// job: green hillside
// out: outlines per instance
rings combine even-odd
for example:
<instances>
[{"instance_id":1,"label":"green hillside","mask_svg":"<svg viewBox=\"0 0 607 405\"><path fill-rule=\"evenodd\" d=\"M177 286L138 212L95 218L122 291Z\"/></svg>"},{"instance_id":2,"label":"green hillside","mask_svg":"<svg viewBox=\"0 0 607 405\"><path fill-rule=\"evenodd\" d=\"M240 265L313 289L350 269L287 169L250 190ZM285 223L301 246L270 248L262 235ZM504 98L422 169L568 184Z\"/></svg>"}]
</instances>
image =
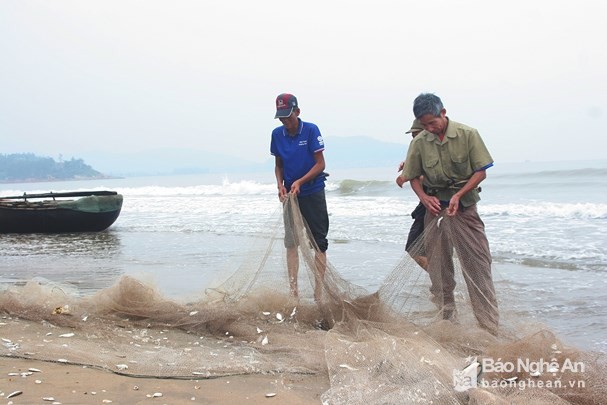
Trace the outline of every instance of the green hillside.
<instances>
[{"instance_id":1,"label":"green hillside","mask_svg":"<svg viewBox=\"0 0 607 405\"><path fill-rule=\"evenodd\" d=\"M81 179L102 178L107 177L95 170L81 159L72 158L68 160L55 161L53 158L37 156L31 153L22 153L20 154L0 154L0 182L5 183L19 182L42 181L75 180Z\"/></svg>"}]
</instances>

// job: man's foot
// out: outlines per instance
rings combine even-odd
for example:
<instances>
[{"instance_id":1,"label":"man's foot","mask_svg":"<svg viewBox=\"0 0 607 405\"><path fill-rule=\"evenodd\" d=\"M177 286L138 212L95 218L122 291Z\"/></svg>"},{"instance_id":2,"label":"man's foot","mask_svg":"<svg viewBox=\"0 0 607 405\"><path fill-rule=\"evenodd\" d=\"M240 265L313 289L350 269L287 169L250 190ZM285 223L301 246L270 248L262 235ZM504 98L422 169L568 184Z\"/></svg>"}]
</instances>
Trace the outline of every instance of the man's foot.
<instances>
[{"instance_id":1,"label":"man's foot","mask_svg":"<svg viewBox=\"0 0 607 405\"><path fill-rule=\"evenodd\" d=\"M324 319L316 320L315 319L314 325L316 328L322 330L327 331L331 329L329 322L326 319L322 318Z\"/></svg>"},{"instance_id":2,"label":"man's foot","mask_svg":"<svg viewBox=\"0 0 607 405\"><path fill-rule=\"evenodd\" d=\"M444 320L448 320L452 322L458 324L457 309L451 306L444 306L442 310L443 314L443 318Z\"/></svg>"}]
</instances>

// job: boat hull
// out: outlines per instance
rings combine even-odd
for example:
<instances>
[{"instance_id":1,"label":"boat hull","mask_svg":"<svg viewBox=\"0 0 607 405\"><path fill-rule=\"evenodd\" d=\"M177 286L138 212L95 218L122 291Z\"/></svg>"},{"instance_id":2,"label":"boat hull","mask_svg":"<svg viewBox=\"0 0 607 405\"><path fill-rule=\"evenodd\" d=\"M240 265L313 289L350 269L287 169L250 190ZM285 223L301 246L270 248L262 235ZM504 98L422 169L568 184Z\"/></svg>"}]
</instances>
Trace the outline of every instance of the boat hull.
<instances>
[{"instance_id":1,"label":"boat hull","mask_svg":"<svg viewBox=\"0 0 607 405\"><path fill-rule=\"evenodd\" d=\"M82 232L97 232L105 230L113 224L120 214L122 203L122 195L96 196L85 197L78 200L30 202L26 201L18 202L0 202L0 233L59 233Z\"/></svg>"}]
</instances>

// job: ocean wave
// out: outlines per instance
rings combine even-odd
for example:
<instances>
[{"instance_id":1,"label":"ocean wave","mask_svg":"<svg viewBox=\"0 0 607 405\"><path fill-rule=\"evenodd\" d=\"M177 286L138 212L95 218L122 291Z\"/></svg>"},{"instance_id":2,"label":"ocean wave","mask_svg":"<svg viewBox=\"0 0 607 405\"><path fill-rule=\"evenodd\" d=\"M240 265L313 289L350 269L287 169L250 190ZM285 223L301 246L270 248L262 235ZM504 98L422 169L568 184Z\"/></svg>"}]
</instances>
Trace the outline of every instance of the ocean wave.
<instances>
[{"instance_id":1,"label":"ocean wave","mask_svg":"<svg viewBox=\"0 0 607 405\"><path fill-rule=\"evenodd\" d=\"M125 196L140 196L144 195L155 196L180 196L184 197L207 196L224 196L247 195L265 195L276 194L276 185L259 183L254 181L248 181L230 182L226 180L222 184L212 185L203 185L176 187L156 186L151 186L131 188L122 188L118 191Z\"/></svg>"},{"instance_id":2,"label":"ocean wave","mask_svg":"<svg viewBox=\"0 0 607 405\"><path fill-rule=\"evenodd\" d=\"M607 271L605 262L601 261L584 260L574 261L556 257L543 257L517 256L501 252L503 253L493 253L492 258L495 263L512 263L534 268L543 268L576 271L590 271L603 272Z\"/></svg>"},{"instance_id":3,"label":"ocean wave","mask_svg":"<svg viewBox=\"0 0 607 405\"><path fill-rule=\"evenodd\" d=\"M264 195L277 193L276 187L274 183L262 183L250 180L245 180L234 182L224 179L221 184L211 184L184 186L169 186L161 185L130 187L98 187L72 188L64 190L58 189L51 190L54 192L73 191L94 191L111 189L117 191L124 196L185 196L236 195ZM11 195L21 195L24 191L10 190L5 190L2 194ZM27 191L27 194L42 193L48 193L49 190L40 189Z\"/></svg>"},{"instance_id":4,"label":"ocean wave","mask_svg":"<svg viewBox=\"0 0 607 405\"><path fill-rule=\"evenodd\" d=\"M591 219L607 219L607 204L595 203L561 203L539 202L524 204L485 204L479 205L479 211L486 216L534 217L549 218L559 218L568 219L572 218Z\"/></svg>"},{"instance_id":5,"label":"ocean wave","mask_svg":"<svg viewBox=\"0 0 607 405\"><path fill-rule=\"evenodd\" d=\"M375 180L359 180L348 179L335 182L328 182L326 186L327 192L333 192L343 196L357 194L372 195L381 194L390 189L396 189L397 187L395 183L387 181Z\"/></svg>"},{"instance_id":6,"label":"ocean wave","mask_svg":"<svg viewBox=\"0 0 607 405\"><path fill-rule=\"evenodd\" d=\"M594 178L605 178L607 175L607 168L589 167L591 168L585 168L565 169L561 170L557 169L553 170L523 170L516 172L503 173L498 170L491 172L491 177L496 179L507 178L522 178L527 179L531 177L544 180L553 179L560 181L573 178L578 179L583 179L591 177Z\"/></svg>"}]
</instances>

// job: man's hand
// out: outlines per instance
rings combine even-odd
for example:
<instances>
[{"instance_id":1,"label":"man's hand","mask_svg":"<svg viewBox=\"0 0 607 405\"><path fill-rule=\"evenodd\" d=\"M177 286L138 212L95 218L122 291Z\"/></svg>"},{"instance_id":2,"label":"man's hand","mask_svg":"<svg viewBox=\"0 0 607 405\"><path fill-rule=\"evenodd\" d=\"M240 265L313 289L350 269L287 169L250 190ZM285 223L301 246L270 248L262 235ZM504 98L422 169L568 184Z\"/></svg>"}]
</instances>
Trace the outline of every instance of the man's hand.
<instances>
[{"instance_id":1,"label":"man's hand","mask_svg":"<svg viewBox=\"0 0 607 405\"><path fill-rule=\"evenodd\" d=\"M280 201L283 202L286 200L288 194L285 186L283 185L279 185L278 188L278 196Z\"/></svg>"},{"instance_id":2,"label":"man's hand","mask_svg":"<svg viewBox=\"0 0 607 405\"><path fill-rule=\"evenodd\" d=\"M402 188L403 184L407 181L403 177L399 175L396 179L396 182L399 187Z\"/></svg>"},{"instance_id":3,"label":"man's hand","mask_svg":"<svg viewBox=\"0 0 607 405\"><path fill-rule=\"evenodd\" d=\"M300 191L300 182L299 180L295 180L291 186L290 194L298 195Z\"/></svg>"},{"instance_id":4,"label":"man's hand","mask_svg":"<svg viewBox=\"0 0 607 405\"><path fill-rule=\"evenodd\" d=\"M448 208L447 209L447 215L450 216L454 216L457 214L459 207L460 197L457 193L451 197Z\"/></svg>"},{"instance_id":5,"label":"man's hand","mask_svg":"<svg viewBox=\"0 0 607 405\"><path fill-rule=\"evenodd\" d=\"M433 216L437 216L439 215L441 210L441 206L440 202L438 198L434 196L430 196L426 194L424 194L422 198L420 200L422 203L426 208Z\"/></svg>"}]
</instances>

